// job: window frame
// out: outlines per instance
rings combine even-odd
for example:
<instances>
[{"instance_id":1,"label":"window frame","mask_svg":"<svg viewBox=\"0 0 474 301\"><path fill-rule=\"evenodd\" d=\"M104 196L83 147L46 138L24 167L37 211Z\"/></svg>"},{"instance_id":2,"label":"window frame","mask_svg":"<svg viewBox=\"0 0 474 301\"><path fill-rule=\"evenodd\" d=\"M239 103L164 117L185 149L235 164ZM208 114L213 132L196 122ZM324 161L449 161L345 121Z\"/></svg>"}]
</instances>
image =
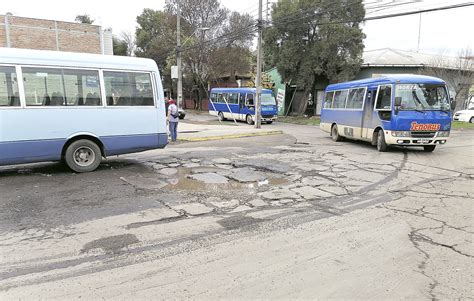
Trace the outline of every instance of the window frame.
<instances>
[{"instance_id":1,"label":"window frame","mask_svg":"<svg viewBox=\"0 0 474 301\"><path fill-rule=\"evenodd\" d=\"M254 93L250 92L251 93L246 92L245 95L245 101L244 106L247 107L255 107L255 101L256 95ZM248 95L252 95L253 97L253 105L249 106L248 101Z\"/></svg>"},{"instance_id":2,"label":"window frame","mask_svg":"<svg viewBox=\"0 0 474 301\"><path fill-rule=\"evenodd\" d=\"M134 70L114 69L100 69L100 73L101 87L103 87L103 104L104 108L124 108L149 109L153 107L157 108L158 101L157 100L157 95L155 87L156 83L153 79L153 71L140 71ZM154 104L152 105L124 105L117 106L115 105L109 105L106 103L107 98L105 84L105 79L104 72L112 72L135 73L140 73L145 74L143 73L149 74L152 86L153 98Z\"/></svg>"},{"instance_id":3,"label":"window frame","mask_svg":"<svg viewBox=\"0 0 474 301\"><path fill-rule=\"evenodd\" d=\"M332 106L334 98L335 91L333 90L329 91L325 91L324 100L323 109L332 109ZM332 93L331 102L331 107L326 107L326 100L327 100L326 98L328 93Z\"/></svg>"},{"instance_id":4,"label":"window frame","mask_svg":"<svg viewBox=\"0 0 474 301\"><path fill-rule=\"evenodd\" d=\"M394 85L392 84L379 84L377 88L377 91L374 103L373 111L380 111L387 112L391 112L393 108L393 100L392 102L394 90ZM391 87L390 102L390 109L377 109L377 103L380 90L381 87L387 87L385 86L389 86Z\"/></svg>"},{"instance_id":5,"label":"window frame","mask_svg":"<svg viewBox=\"0 0 474 301\"><path fill-rule=\"evenodd\" d=\"M364 87L354 87L349 89L348 91L348 95L346 101L345 110L352 111L363 111L364 109L366 99L367 95L368 87L366 86L362 86ZM352 90L357 90L360 89L364 89L362 107L360 108L347 108L347 105L351 89Z\"/></svg>"},{"instance_id":6,"label":"window frame","mask_svg":"<svg viewBox=\"0 0 474 301\"><path fill-rule=\"evenodd\" d=\"M23 109L24 107L24 98L23 85L23 81L18 80L19 78L23 78L22 74L20 73L19 72L19 66L14 64L1 64L0 62L0 67L10 67L15 69L15 73L17 78L17 86L20 99L20 105L18 106L0 106L0 110L10 110L15 109L13 110Z\"/></svg>"},{"instance_id":7,"label":"window frame","mask_svg":"<svg viewBox=\"0 0 474 301\"><path fill-rule=\"evenodd\" d=\"M78 105L74 105L68 106L69 105L61 106L26 106L26 93L24 85L24 80L20 81L19 82L20 96L20 100L22 104L22 108L29 109L70 109L93 108L104 108L104 100L101 94L101 105L95 106ZM100 69L95 68L79 67L61 66L41 65L37 65L19 64L15 66L20 69L21 78L23 79L23 68L35 68L54 69L77 70L93 71L97 71L99 76L99 84L101 85L101 78ZM99 87L102 94L102 86Z\"/></svg>"},{"instance_id":8,"label":"window frame","mask_svg":"<svg viewBox=\"0 0 474 301\"><path fill-rule=\"evenodd\" d=\"M349 90L351 89L341 89L337 90L333 90L329 92L334 92L333 97L332 106L334 105L335 96L336 92L343 91L347 91L347 94L345 100L344 107L340 108L336 108L332 107L330 109L335 110L346 110L347 101L349 94Z\"/></svg>"}]
</instances>

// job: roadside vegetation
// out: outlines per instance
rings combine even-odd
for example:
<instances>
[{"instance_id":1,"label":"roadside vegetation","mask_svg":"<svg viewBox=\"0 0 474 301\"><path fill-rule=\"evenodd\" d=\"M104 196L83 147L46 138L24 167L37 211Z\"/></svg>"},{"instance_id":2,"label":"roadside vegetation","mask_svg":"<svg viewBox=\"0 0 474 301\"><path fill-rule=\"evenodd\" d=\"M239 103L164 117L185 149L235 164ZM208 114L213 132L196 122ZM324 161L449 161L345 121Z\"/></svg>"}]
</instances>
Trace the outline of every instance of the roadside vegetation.
<instances>
[{"instance_id":1,"label":"roadside vegetation","mask_svg":"<svg viewBox=\"0 0 474 301\"><path fill-rule=\"evenodd\" d=\"M311 117L301 117L293 116L281 117L279 116L277 120L280 122L298 124L304 125L319 126L320 122L320 117L315 116Z\"/></svg>"},{"instance_id":2,"label":"roadside vegetation","mask_svg":"<svg viewBox=\"0 0 474 301\"><path fill-rule=\"evenodd\" d=\"M474 129L474 123L463 122L457 121L453 121L452 124L452 129Z\"/></svg>"}]
</instances>

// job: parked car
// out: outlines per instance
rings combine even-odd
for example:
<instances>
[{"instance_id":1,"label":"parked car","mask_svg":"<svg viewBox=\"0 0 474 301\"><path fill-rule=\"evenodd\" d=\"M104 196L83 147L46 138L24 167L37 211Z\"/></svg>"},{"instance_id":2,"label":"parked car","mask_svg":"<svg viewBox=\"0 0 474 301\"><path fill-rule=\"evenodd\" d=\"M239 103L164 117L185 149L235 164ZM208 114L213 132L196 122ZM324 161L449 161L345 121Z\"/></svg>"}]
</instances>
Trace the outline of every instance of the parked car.
<instances>
[{"instance_id":1,"label":"parked car","mask_svg":"<svg viewBox=\"0 0 474 301\"><path fill-rule=\"evenodd\" d=\"M466 110L457 111L454 115L453 120L456 121L460 121L474 123L474 107L473 107Z\"/></svg>"},{"instance_id":2,"label":"parked car","mask_svg":"<svg viewBox=\"0 0 474 301\"><path fill-rule=\"evenodd\" d=\"M186 115L186 111L185 113L184 109L180 108L178 110L179 115L179 119L184 119Z\"/></svg>"}]
</instances>

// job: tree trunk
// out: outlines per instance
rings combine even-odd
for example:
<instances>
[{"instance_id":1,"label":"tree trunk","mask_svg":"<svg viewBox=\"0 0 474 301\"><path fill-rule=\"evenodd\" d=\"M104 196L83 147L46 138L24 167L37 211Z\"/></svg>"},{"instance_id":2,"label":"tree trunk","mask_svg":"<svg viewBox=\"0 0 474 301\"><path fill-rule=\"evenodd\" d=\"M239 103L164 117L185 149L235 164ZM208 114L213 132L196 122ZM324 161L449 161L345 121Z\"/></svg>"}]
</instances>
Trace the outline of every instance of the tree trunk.
<instances>
[{"instance_id":1,"label":"tree trunk","mask_svg":"<svg viewBox=\"0 0 474 301\"><path fill-rule=\"evenodd\" d=\"M308 99L310 92L311 94L311 89L309 88L305 88L303 96L303 101L301 101L297 112L298 116L303 116L306 111L308 103Z\"/></svg>"}]
</instances>

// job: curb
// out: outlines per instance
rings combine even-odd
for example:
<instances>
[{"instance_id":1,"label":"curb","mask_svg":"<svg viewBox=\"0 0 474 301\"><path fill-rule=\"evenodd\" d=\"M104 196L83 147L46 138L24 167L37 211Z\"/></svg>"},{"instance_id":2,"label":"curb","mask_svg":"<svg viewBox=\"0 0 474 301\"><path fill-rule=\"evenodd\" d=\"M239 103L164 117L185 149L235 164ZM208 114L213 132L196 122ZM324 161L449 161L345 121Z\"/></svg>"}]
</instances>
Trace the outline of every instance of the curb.
<instances>
[{"instance_id":1,"label":"curb","mask_svg":"<svg viewBox=\"0 0 474 301\"><path fill-rule=\"evenodd\" d=\"M192 138L179 138L176 140L181 141L195 142L204 141L220 140L227 139L231 139L249 137L265 136L283 134L283 131L278 130L278 131L255 132L254 132L238 134L234 134L215 136L200 137Z\"/></svg>"}]
</instances>

